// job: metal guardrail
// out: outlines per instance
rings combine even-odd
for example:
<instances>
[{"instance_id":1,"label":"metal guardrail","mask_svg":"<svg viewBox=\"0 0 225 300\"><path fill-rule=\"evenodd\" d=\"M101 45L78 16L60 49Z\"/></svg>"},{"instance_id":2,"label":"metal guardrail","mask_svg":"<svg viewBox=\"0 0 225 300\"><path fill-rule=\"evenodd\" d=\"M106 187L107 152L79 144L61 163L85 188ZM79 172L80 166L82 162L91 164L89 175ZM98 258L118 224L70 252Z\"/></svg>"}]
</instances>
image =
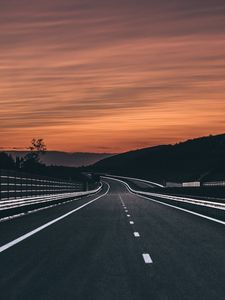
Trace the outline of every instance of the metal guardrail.
<instances>
[{"instance_id":1,"label":"metal guardrail","mask_svg":"<svg viewBox=\"0 0 225 300\"><path fill-rule=\"evenodd\" d=\"M5 201L5 200L36 196L43 195L48 195L77 192L86 191L90 189L95 189L96 185L90 183L84 182L77 182L51 178L42 176L25 173L8 170L0 170L0 201Z\"/></svg>"},{"instance_id":2,"label":"metal guardrail","mask_svg":"<svg viewBox=\"0 0 225 300\"><path fill-rule=\"evenodd\" d=\"M190 212L194 214L214 221L220 223L225 224L225 201L221 202L207 201L199 199L188 197L181 197L169 195L158 193L153 193L136 190L130 187L128 183L122 180L110 177L106 177L120 182L124 184L131 193L137 194L145 198L153 201L171 206L184 211Z\"/></svg>"},{"instance_id":3,"label":"metal guardrail","mask_svg":"<svg viewBox=\"0 0 225 300\"><path fill-rule=\"evenodd\" d=\"M201 185L206 186L210 186L208 187L212 186L210 187L219 186L224 186L225 188L225 181L215 181L211 182L205 182Z\"/></svg>"},{"instance_id":4,"label":"metal guardrail","mask_svg":"<svg viewBox=\"0 0 225 300\"><path fill-rule=\"evenodd\" d=\"M132 177L128 177L115 175L108 174L104 174L103 177L105 176L108 177L106 176L113 178L117 178L121 179L132 180L141 182L157 187L161 187L161 188L165 187L163 185L156 182L151 181L143 179L136 178Z\"/></svg>"},{"instance_id":5,"label":"metal guardrail","mask_svg":"<svg viewBox=\"0 0 225 300\"><path fill-rule=\"evenodd\" d=\"M225 188L225 181L217 181L207 182L194 181L190 182L166 182L166 187L184 187L182 188L191 187L220 187L224 186Z\"/></svg>"},{"instance_id":6,"label":"metal guardrail","mask_svg":"<svg viewBox=\"0 0 225 300\"><path fill-rule=\"evenodd\" d=\"M50 207L67 202L66 203L79 199L84 196L88 196L94 194L98 192L102 189L102 183L95 188L85 191L75 192L56 194L37 196L21 198L0 201L0 222L3 221L32 212L34 212L47 207Z\"/></svg>"}]
</instances>

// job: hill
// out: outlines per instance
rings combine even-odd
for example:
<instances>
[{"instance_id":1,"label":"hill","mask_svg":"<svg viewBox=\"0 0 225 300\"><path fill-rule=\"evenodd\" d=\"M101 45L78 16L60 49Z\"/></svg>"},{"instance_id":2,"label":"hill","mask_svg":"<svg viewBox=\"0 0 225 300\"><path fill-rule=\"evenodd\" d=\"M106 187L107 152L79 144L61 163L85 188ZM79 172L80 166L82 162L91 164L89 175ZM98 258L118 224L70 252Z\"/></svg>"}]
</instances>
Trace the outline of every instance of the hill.
<instances>
[{"instance_id":1,"label":"hill","mask_svg":"<svg viewBox=\"0 0 225 300\"><path fill-rule=\"evenodd\" d=\"M82 153L78 152L72 153L56 151L48 151L43 155L41 155L41 160L44 164L49 165L54 165L72 167L78 167L85 166L93 164L102 159L112 156L114 154L102 153ZM15 159L17 155L19 157L24 157L27 152L25 151L5 151L9 154Z\"/></svg>"},{"instance_id":2,"label":"hill","mask_svg":"<svg viewBox=\"0 0 225 300\"><path fill-rule=\"evenodd\" d=\"M101 160L92 166L92 171L105 172L117 175L121 175L130 176L154 180L159 182L170 181L209 180L218 180L225 179L225 134L203 137L183 142L173 145L164 145L132 151Z\"/></svg>"}]
</instances>

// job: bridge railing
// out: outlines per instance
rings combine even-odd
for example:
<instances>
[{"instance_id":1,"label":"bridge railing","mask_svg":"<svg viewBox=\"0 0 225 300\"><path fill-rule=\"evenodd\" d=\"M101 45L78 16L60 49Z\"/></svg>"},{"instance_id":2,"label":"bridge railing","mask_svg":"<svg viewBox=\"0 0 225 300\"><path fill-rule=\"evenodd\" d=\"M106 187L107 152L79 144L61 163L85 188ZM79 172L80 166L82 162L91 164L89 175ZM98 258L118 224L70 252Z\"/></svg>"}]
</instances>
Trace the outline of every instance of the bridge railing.
<instances>
[{"instance_id":1,"label":"bridge railing","mask_svg":"<svg viewBox=\"0 0 225 300\"><path fill-rule=\"evenodd\" d=\"M0 201L10 199L15 199L17 198L44 195L63 193L77 192L84 191L95 188L97 185L86 182L79 181L75 182L73 181L69 181L42 176L20 172L8 170L0 170Z\"/></svg>"}]
</instances>

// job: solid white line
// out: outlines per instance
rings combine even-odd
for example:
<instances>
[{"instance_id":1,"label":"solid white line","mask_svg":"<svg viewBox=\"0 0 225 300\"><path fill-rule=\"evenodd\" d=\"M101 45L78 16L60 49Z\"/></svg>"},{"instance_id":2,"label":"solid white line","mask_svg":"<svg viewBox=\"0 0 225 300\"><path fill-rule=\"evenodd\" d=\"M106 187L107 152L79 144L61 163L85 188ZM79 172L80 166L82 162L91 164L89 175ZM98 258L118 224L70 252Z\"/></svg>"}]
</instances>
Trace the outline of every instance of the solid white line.
<instances>
[{"instance_id":1,"label":"solid white line","mask_svg":"<svg viewBox=\"0 0 225 300\"><path fill-rule=\"evenodd\" d=\"M170 207L174 208L178 210L186 212L196 216L198 216L205 219L216 222L217 223L225 225L225 222L211 217L209 217L205 215L191 211L183 208L177 207L173 205L168 204L157 200L153 199L137 194L136 195L140 197L148 200L151 201L164 205Z\"/></svg>"},{"instance_id":2,"label":"solid white line","mask_svg":"<svg viewBox=\"0 0 225 300\"><path fill-rule=\"evenodd\" d=\"M140 237L140 236L139 232L134 232L134 236L136 237Z\"/></svg>"},{"instance_id":3,"label":"solid white line","mask_svg":"<svg viewBox=\"0 0 225 300\"><path fill-rule=\"evenodd\" d=\"M132 221L128 222L132 225L134 225L134 222Z\"/></svg>"},{"instance_id":4,"label":"solid white line","mask_svg":"<svg viewBox=\"0 0 225 300\"><path fill-rule=\"evenodd\" d=\"M220 224L225 225L225 222L215 218L209 217L205 215L198 213L182 208L166 203L162 202L158 200L153 199L139 194L139 191L131 191L131 189L127 183L121 180L110 177L107 178L111 178L109 179L114 180L124 184L129 192L134 195L160 204L177 209L178 210L183 211L190 214L206 219Z\"/></svg>"},{"instance_id":5,"label":"solid white line","mask_svg":"<svg viewBox=\"0 0 225 300\"><path fill-rule=\"evenodd\" d=\"M139 193L146 196L158 197L159 198L182 202L189 203L201 206L207 206L205 207L215 208L223 210L225 210L225 204L223 203L213 202L191 198L174 196L162 194L157 193L141 192Z\"/></svg>"},{"instance_id":6,"label":"solid white line","mask_svg":"<svg viewBox=\"0 0 225 300\"><path fill-rule=\"evenodd\" d=\"M146 264L150 264L153 263L153 262L149 254L145 253L146 254L142 254L144 260Z\"/></svg>"},{"instance_id":7,"label":"solid white line","mask_svg":"<svg viewBox=\"0 0 225 300\"><path fill-rule=\"evenodd\" d=\"M96 201L100 198L104 197L108 192L110 188L110 186L107 182L108 187L106 192L102 195L101 195L94 199L90 201L71 211L41 226L25 234L6 244L0 247L0 253L21 242L31 236L44 229L61 220L74 213L75 212Z\"/></svg>"},{"instance_id":8,"label":"solid white line","mask_svg":"<svg viewBox=\"0 0 225 300\"><path fill-rule=\"evenodd\" d=\"M127 217L130 217L129 213L128 215L127 213Z\"/></svg>"}]
</instances>

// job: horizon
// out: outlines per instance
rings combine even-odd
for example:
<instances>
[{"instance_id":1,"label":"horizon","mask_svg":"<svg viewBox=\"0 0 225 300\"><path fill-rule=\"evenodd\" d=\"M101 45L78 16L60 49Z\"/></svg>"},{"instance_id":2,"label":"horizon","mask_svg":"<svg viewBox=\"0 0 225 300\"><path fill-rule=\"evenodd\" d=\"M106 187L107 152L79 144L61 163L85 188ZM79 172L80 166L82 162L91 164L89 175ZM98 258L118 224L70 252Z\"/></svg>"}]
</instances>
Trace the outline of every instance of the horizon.
<instances>
[{"instance_id":1,"label":"horizon","mask_svg":"<svg viewBox=\"0 0 225 300\"><path fill-rule=\"evenodd\" d=\"M224 133L220 133L216 135L209 134L207 135L195 137L193 137L183 140L177 141L173 143L167 144L160 144L149 146L142 148L137 148L129 149L128 151L122 152L113 153L109 152L92 152L82 151L84 152L77 151L73 151L71 152L58 150L50 149L47 148L47 152L61 152L69 154L91 154L102 155L106 154L111 155L116 155L132 151L140 150L145 148L149 148L167 145L174 145L187 142L191 140L201 139L204 138L218 136L225 135L225 131ZM18 148L14 147L10 149L9 147L8 149L0 146L0 152L11 152L27 152L30 150L27 148Z\"/></svg>"},{"instance_id":2,"label":"horizon","mask_svg":"<svg viewBox=\"0 0 225 300\"><path fill-rule=\"evenodd\" d=\"M11 148L15 146L19 148L29 145L31 138L40 137L46 141L48 148L68 152L120 153L162 144L172 144L179 141L209 134L215 135L225 130L225 106L224 95L225 73L225 38L225 5L223 0L194 1L176 0L170 2L163 0L157 2L150 0L133 1L71 0L49 0L31 1L1 0L0 36L1 44L0 62L1 66L0 81L0 124L1 128L0 139L3 147Z\"/></svg>"}]
</instances>

